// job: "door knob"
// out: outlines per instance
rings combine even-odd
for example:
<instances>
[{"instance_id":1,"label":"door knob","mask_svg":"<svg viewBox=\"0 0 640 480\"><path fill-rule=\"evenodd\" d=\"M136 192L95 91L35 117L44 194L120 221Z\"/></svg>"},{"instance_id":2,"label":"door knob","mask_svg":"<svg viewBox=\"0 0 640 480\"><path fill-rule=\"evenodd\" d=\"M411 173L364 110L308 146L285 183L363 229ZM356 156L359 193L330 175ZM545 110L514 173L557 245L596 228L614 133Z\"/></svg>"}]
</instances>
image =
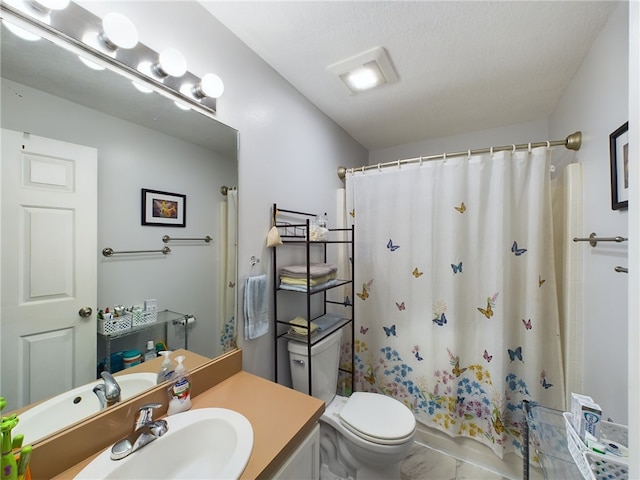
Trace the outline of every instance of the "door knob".
<instances>
[{"instance_id":1,"label":"door knob","mask_svg":"<svg viewBox=\"0 0 640 480\"><path fill-rule=\"evenodd\" d=\"M78 314L82 317L87 318L85 317L90 317L92 313L92 308L90 307L83 307L79 310Z\"/></svg>"}]
</instances>

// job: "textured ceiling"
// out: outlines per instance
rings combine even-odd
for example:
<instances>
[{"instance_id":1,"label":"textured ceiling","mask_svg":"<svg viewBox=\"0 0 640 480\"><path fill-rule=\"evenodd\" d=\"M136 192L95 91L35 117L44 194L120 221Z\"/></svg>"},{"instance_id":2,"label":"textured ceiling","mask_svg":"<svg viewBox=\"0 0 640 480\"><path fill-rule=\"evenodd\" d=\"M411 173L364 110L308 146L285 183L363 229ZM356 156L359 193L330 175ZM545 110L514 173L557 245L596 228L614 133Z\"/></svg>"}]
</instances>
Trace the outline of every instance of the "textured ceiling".
<instances>
[{"instance_id":1,"label":"textured ceiling","mask_svg":"<svg viewBox=\"0 0 640 480\"><path fill-rule=\"evenodd\" d=\"M548 118L560 95L576 73L591 45L616 6L617 2L557 1L412 1L359 1L355 2L333 1L316 2L306 1L204 1L202 5L312 102L369 150L473 131ZM382 46L388 51L400 82L356 95L348 95L328 70L328 66L377 46Z\"/></svg>"}]
</instances>

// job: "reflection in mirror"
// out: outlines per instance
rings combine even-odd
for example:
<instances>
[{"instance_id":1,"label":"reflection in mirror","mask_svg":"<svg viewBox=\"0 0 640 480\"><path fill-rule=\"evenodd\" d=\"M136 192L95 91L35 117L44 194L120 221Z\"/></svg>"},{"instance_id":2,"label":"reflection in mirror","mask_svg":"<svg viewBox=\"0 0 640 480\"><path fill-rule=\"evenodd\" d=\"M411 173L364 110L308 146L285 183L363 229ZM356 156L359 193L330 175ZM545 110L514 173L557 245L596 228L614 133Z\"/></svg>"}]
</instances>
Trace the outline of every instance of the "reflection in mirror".
<instances>
[{"instance_id":1,"label":"reflection in mirror","mask_svg":"<svg viewBox=\"0 0 640 480\"><path fill-rule=\"evenodd\" d=\"M172 100L155 93L140 93L129 80L110 70L91 70L74 54L47 40L27 42L10 33L3 23L1 32L2 158L1 298L0 323L1 358L0 393L9 402L5 414L95 381L101 361L115 352L134 349L144 351L147 342L166 343L170 349L187 348L198 362L204 362L235 347L236 216L237 202L234 188L222 196L221 186L237 186L237 131L201 113L178 109ZM110 342L108 352L104 341L98 339L96 311L117 305L139 305L153 298L161 311L167 309L195 317L194 323L148 329ZM185 195L185 226L148 226L141 223L142 189ZM211 242L186 241L170 243L171 254L129 254L107 258L98 253L107 246L120 251L162 249L164 235L180 238L213 237ZM162 359L154 359L152 364L159 369ZM88 306L92 315L82 317ZM38 438L25 438L31 444Z\"/></svg>"}]
</instances>

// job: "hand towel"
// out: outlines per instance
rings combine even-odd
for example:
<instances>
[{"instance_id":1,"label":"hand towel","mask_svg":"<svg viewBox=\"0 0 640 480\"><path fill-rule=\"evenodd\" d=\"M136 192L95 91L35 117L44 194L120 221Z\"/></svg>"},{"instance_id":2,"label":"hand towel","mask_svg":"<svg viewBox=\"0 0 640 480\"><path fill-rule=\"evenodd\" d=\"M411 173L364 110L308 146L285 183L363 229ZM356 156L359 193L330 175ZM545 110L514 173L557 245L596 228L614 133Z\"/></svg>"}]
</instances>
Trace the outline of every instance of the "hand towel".
<instances>
[{"instance_id":1,"label":"hand towel","mask_svg":"<svg viewBox=\"0 0 640 480\"><path fill-rule=\"evenodd\" d=\"M244 336L245 340L249 340L257 338L267 333L269 329L268 304L267 276L264 274L246 278L244 293Z\"/></svg>"}]
</instances>

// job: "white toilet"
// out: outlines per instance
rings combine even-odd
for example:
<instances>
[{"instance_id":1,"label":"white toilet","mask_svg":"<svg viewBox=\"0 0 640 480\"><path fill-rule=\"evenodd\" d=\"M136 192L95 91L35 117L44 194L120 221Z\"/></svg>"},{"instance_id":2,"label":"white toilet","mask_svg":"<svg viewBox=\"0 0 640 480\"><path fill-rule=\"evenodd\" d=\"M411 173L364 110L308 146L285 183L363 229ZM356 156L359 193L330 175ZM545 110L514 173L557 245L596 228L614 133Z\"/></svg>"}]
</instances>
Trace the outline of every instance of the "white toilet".
<instances>
[{"instance_id":1,"label":"white toilet","mask_svg":"<svg viewBox=\"0 0 640 480\"><path fill-rule=\"evenodd\" d=\"M321 434L320 443L321 479L400 479L400 463L407 455L412 445L416 427L415 417L407 407L393 398L377 393L354 392L349 398L336 395L339 366L341 329L311 347L312 394L325 402L326 409L320 420ZM293 388L308 395L307 344L291 340L288 345Z\"/></svg>"}]
</instances>

